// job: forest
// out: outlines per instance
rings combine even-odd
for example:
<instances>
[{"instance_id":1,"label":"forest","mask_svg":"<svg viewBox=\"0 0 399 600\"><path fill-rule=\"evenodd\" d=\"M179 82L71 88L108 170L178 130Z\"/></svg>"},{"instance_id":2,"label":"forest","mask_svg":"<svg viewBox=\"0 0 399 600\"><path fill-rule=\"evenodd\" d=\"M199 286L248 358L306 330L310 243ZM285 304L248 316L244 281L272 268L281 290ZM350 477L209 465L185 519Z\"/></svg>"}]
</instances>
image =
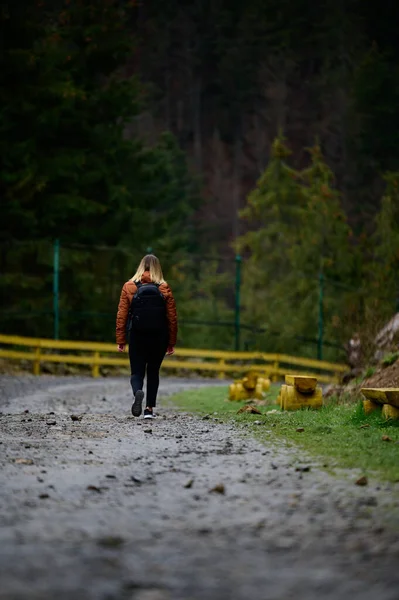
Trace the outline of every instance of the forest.
<instances>
[{"instance_id":1,"label":"forest","mask_svg":"<svg viewBox=\"0 0 399 600\"><path fill-rule=\"evenodd\" d=\"M281 0L214 1L206 0L24 0L2 3L0 182L2 217L0 225L1 332L46 337L54 336L55 286L55 247L57 251L57 309L60 338L113 341L116 308L122 284L131 276L141 255L151 250L159 256L176 297L180 321L179 345L190 347L257 349L343 360L343 344L357 330L366 342L399 308L399 43L397 33L399 7L394 3L325 0L318 3Z\"/></svg>"}]
</instances>

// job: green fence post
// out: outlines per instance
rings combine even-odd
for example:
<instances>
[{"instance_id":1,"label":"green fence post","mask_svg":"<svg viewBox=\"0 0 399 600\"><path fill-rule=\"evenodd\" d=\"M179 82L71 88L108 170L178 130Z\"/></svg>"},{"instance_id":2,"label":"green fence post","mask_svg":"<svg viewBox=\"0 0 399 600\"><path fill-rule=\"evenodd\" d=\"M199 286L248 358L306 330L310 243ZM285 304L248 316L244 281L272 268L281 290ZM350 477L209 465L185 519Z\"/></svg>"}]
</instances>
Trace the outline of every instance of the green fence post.
<instances>
[{"instance_id":1,"label":"green fence post","mask_svg":"<svg viewBox=\"0 0 399 600\"><path fill-rule=\"evenodd\" d=\"M324 275L320 272L319 279L319 298L318 321L318 331L317 354L317 358L322 361L323 355L323 345L324 323Z\"/></svg>"},{"instance_id":2,"label":"green fence post","mask_svg":"<svg viewBox=\"0 0 399 600\"><path fill-rule=\"evenodd\" d=\"M235 259L236 265L235 293L235 349L237 352L240 348L240 311L241 307L240 302L240 297L241 275L241 266L242 260L240 255L236 255Z\"/></svg>"},{"instance_id":3,"label":"green fence post","mask_svg":"<svg viewBox=\"0 0 399 600\"><path fill-rule=\"evenodd\" d=\"M59 339L59 258L60 244L58 239L54 240L53 255L53 307L54 329L54 339Z\"/></svg>"}]
</instances>

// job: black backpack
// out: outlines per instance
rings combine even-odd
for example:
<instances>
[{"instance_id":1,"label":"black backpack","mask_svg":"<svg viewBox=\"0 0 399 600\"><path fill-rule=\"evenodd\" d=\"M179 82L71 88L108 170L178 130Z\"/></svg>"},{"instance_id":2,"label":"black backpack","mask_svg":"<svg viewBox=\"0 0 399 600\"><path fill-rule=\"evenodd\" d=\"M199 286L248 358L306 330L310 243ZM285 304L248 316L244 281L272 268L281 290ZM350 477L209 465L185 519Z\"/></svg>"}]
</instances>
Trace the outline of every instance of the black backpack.
<instances>
[{"instance_id":1,"label":"black backpack","mask_svg":"<svg viewBox=\"0 0 399 600\"><path fill-rule=\"evenodd\" d=\"M135 282L137 290L133 297L129 311L127 331L132 330L145 333L153 333L166 329L167 325L166 303L164 297L159 289L159 284L151 283L142 284L144 283Z\"/></svg>"}]
</instances>

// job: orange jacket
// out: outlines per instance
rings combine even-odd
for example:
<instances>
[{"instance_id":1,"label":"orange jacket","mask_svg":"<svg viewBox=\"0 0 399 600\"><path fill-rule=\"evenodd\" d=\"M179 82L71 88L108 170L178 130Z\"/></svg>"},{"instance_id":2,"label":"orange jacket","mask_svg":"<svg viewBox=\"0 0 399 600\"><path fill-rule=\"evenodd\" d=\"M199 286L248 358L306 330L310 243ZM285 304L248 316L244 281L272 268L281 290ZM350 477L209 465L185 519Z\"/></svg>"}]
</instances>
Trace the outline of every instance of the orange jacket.
<instances>
[{"instance_id":1,"label":"orange jacket","mask_svg":"<svg viewBox=\"0 0 399 600\"><path fill-rule=\"evenodd\" d=\"M119 302L116 321L116 344L126 344L126 327L130 305L137 288L136 283L129 281L123 285ZM175 301L170 287L165 282L158 287L164 297L166 302L166 309L168 322L169 338L169 346L175 346L177 338L177 314ZM146 270L141 279L141 283L150 283L151 281L149 272Z\"/></svg>"}]
</instances>

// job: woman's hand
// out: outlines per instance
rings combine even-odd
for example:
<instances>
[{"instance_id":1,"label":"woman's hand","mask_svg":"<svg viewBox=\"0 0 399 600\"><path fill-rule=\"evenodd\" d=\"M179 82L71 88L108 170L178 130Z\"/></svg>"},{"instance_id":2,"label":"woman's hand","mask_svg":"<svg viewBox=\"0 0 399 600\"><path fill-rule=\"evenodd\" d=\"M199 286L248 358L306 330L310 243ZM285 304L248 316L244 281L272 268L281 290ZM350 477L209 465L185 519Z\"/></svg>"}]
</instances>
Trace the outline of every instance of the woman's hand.
<instances>
[{"instance_id":1,"label":"woman's hand","mask_svg":"<svg viewBox=\"0 0 399 600\"><path fill-rule=\"evenodd\" d=\"M175 350L174 346L168 346L167 349L166 355L169 356L174 354Z\"/></svg>"},{"instance_id":2,"label":"woman's hand","mask_svg":"<svg viewBox=\"0 0 399 600\"><path fill-rule=\"evenodd\" d=\"M118 352L124 352L125 350L126 344L118 344L117 348L118 350Z\"/></svg>"}]
</instances>

